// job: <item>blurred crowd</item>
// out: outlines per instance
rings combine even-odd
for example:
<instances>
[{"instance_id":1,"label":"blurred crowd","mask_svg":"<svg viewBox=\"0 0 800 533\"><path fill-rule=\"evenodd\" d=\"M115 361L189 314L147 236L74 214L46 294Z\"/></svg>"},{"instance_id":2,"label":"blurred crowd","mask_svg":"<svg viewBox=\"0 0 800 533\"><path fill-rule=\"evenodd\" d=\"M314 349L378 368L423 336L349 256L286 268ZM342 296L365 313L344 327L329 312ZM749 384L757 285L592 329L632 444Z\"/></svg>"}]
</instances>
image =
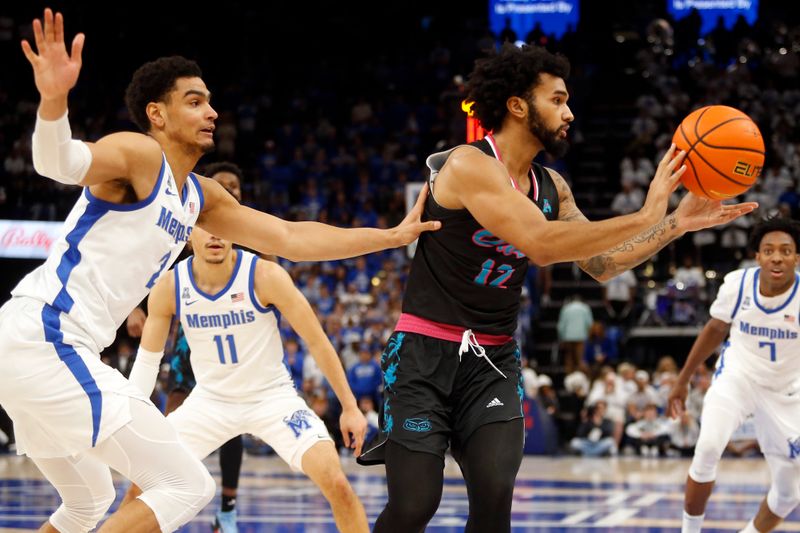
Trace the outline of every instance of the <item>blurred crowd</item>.
<instances>
[{"instance_id":1,"label":"blurred crowd","mask_svg":"<svg viewBox=\"0 0 800 533\"><path fill-rule=\"evenodd\" d=\"M367 54L353 80L342 72L340 64L320 64L314 78L296 84L282 101L261 86L228 77L210 80L219 117L215 134L217 149L208 160L231 160L244 168L243 203L291 220L314 220L342 226L391 227L405 216L407 184L426 178L424 160L429 153L464 141L466 120L461 108L465 74L481 51L496 46L497 38L480 26L456 35L436 34L422 24L409 38L415 49L408 55ZM558 428L559 449L589 456L628 453L648 456L689 454L697 438L703 397L711 382L710 370L702 369L695 377L687 411L677 422L665 419L665 401L684 354L661 358L655 368L636 368L626 356L624 339L631 326L702 325L722 275L753 260L745 251L748 229L755 217L744 217L724 228L695 234L671 252L604 284L602 302L592 302L578 297L563 301L558 326L562 366L550 374L538 373L532 353L534 321L543 298L552 297L540 271L533 269L526 287L517 337L526 356L525 393ZM640 29L635 58L642 89L631 118L630 137L616 175L607 175L608 187L618 191L610 206L614 213L625 214L640 209L656 165L681 118L695 108L712 103L733 105L749 114L761 127L768 151L763 176L743 199L759 201L762 213L778 211L797 216L800 205L800 91L795 84L800 56L800 29L779 21L750 27L742 20L730 31L718 29L701 36L695 15L678 22L659 19ZM382 381L379 356L398 318L410 261L404 248L345 261L314 263L282 262L312 305L342 360L351 386L375 431ZM32 99L11 99L18 93L0 82L0 219L63 220L79 191L34 176L30 155L30 139L37 103ZM284 328L285 362L296 384L312 406L333 427L337 418L336 400L303 343L290 328ZM119 99L74 103L73 135L92 141L111 131L133 128L121 104L123 87L113 87ZM107 361L126 372L136 351L136 342L121 330L119 340L103 354ZM577 46L574 32L558 40L533 31L527 38L568 54ZM579 86L591 78L592 67L576 68L571 84ZM738 454L753 448L744 429L740 445L730 449ZM557 168L569 177L574 156L568 156ZM586 126L576 122L575 138ZM0 416L0 447L4 428Z\"/></svg>"}]
</instances>

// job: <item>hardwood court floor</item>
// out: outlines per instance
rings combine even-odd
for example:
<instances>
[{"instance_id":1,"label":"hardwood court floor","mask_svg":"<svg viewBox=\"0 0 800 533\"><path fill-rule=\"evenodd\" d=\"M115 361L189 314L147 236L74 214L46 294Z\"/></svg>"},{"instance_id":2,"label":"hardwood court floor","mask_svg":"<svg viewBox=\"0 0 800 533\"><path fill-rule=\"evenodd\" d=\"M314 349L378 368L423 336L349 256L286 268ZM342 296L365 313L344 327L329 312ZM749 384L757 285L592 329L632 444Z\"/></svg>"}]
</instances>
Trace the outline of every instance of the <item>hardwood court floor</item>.
<instances>
[{"instance_id":1,"label":"hardwood court floor","mask_svg":"<svg viewBox=\"0 0 800 533\"><path fill-rule=\"evenodd\" d=\"M630 457L614 459L594 459L526 457L518 477L513 503L512 530L516 532L678 532L680 525L684 482L689 462L681 459L645 459ZM294 474L278 458L245 456L237 505L241 533L326 533L336 531L328 505L316 488L304 477ZM55 490L44 480L30 461L22 457L0 455L0 532L34 531L59 503ZM763 459L725 459L721 466L716 489L706 513L705 532L738 531L755 512L768 487L769 474ZM467 513L466 493L457 465L448 460L442 504L427 531L439 533L462 532ZM372 522L384 505L387 497L383 467L359 467L349 458L344 460L344 467ZM212 516L219 503L217 499L181 531L185 533L208 533ZM800 510L792 513L780 531L800 531L800 514ZM205 461L218 480L219 470L216 455ZM127 488L119 479L118 494Z\"/></svg>"}]
</instances>

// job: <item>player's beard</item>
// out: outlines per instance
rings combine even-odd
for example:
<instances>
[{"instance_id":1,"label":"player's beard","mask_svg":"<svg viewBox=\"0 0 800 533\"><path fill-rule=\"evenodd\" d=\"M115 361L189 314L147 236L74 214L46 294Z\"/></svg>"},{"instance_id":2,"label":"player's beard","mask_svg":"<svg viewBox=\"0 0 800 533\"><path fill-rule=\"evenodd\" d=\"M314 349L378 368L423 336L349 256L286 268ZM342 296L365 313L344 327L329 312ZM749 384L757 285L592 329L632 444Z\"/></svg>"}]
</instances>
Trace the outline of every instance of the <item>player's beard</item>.
<instances>
[{"instance_id":1,"label":"player's beard","mask_svg":"<svg viewBox=\"0 0 800 533\"><path fill-rule=\"evenodd\" d=\"M532 112L528 116L528 126L530 131L542 144L545 150L553 156L557 158L563 157L568 150L569 144L567 140L559 138L560 128L553 130L548 129L545 125L544 121L533 102L529 102L529 108Z\"/></svg>"}]
</instances>

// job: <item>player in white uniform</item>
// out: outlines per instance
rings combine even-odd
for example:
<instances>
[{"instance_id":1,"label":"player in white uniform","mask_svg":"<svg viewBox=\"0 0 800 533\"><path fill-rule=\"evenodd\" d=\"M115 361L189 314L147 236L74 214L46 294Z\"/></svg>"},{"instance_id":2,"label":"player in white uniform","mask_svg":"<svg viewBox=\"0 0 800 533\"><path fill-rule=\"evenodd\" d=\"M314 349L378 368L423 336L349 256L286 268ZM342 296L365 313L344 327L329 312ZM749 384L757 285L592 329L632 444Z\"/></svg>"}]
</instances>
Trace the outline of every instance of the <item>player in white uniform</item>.
<instances>
[{"instance_id":1,"label":"player in white uniform","mask_svg":"<svg viewBox=\"0 0 800 533\"><path fill-rule=\"evenodd\" d=\"M728 337L716 366L713 383L704 400L700 434L687 479L682 532L689 533L701 531L706 504L710 496L721 456L733 433L749 414L753 413L759 442L772 474L771 487L756 516L742 531L749 533L772 531L800 502L800 407L800 358L798 337L800 333L800 277L796 272L799 258L800 226L790 219L774 218L763 221L751 231L751 245L756 251L758 267L733 271L727 275L710 310L711 317L693 346L669 398L669 408L672 416L679 416L684 409L689 382L695 370Z\"/></svg>"},{"instance_id":2,"label":"player in white uniform","mask_svg":"<svg viewBox=\"0 0 800 533\"><path fill-rule=\"evenodd\" d=\"M177 264L173 274L165 276L156 284L148 299L148 315L136 360L130 378L143 393L149 394L153 388L173 316L179 317L191 351L191 362L197 384L184 403L168 416L182 441L197 458L203 459L229 439L242 433L253 433L271 446L294 470L304 472L318 485L330 503L339 531L368 532L365 512L344 475L334 446L324 424L298 395L284 363L278 321L278 313L289 321L308 346L343 407L340 424L345 443L352 441L359 455L366 430L366 422L349 387L340 360L307 301L285 270L275 263L262 260L245 251L233 250L230 242L219 239L196 227L191 239L194 256Z\"/></svg>"},{"instance_id":3,"label":"player in white uniform","mask_svg":"<svg viewBox=\"0 0 800 533\"><path fill-rule=\"evenodd\" d=\"M196 224L249 248L297 260L321 260L355 256L412 242L420 231L437 228L439 223L419 221L422 199L400 226L389 230L336 228L315 223L289 223L242 206L216 182L190 173L201 156L214 147L213 130L217 114L209 103L210 94L195 63L179 57L162 58L138 68L125 96L133 119L146 134L127 132L111 134L92 144L72 139L67 113L68 93L78 80L84 36L78 33L68 54L64 41L63 17L46 8L43 22L35 19L33 29L37 52L24 40L21 48L31 64L41 98L32 142L34 166L39 173L60 182L84 186L84 191L66 221L64 236L54 243L50 257L15 288L0 314L0 401L15 423L18 451L31 457L64 500L40 531L81 532L94 528L115 498L109 465L144 489L142 496L110 517L99 531L172 531L189 520L214 496L214 484L206 469L177 439L176 432L144 395L117 372L99 361L98 353L113 340L116 329L173 262Z\"/></svg>"}]
</instances>

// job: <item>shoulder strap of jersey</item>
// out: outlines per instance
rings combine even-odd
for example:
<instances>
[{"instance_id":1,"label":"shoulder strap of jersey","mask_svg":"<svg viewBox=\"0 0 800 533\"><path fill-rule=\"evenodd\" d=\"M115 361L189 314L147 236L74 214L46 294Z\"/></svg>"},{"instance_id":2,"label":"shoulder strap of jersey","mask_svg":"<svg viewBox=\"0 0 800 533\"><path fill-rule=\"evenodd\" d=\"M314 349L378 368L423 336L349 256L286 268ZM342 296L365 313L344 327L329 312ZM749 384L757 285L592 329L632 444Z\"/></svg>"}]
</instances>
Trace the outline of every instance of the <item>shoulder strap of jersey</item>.
<instances>
[{"instance_id":1,"label":"shoulder strap of jersey","mask_svg":"<svg viewBox=\"0 0 800 533\"><path fill-rule=\"evenodd\" d=\"M744 272L740 281L737 299L732 312L731 316L731 320L733 320L737 313L741 303L743 295L745 283L748 273L750 270L748 267Z\"/></svg>"},{"instance_id":2,"label":"shoulder strap of jersey","mask_svg":"<svg viewBox=\"0 0 800 533\"><path fill-rule=\"evenodd\" d=\"M251 261L248 270L248 294L254 308L261 313L267 313L275 310L275 307L271 304L264 307L258 299L255 288L255 275L257 264L259 260L258 256L254 254L247 254L251 256Z\"/></svg>"},{"instance_id":3,"label":"shoulder strap of jersey","mask_svg":"<svg viewBox=\"0 0 800 533\"><path fill-rule=\"evenodd\" d=\"M540 164L533 161L532 167L535 177L539 185L539 198L534 198L534 200L538 202L540 198L547 198L549 201L553 211L556 215L556 219L559 211L560 202L558 190L548 169Z\"/></svg>"}]
</instances>

